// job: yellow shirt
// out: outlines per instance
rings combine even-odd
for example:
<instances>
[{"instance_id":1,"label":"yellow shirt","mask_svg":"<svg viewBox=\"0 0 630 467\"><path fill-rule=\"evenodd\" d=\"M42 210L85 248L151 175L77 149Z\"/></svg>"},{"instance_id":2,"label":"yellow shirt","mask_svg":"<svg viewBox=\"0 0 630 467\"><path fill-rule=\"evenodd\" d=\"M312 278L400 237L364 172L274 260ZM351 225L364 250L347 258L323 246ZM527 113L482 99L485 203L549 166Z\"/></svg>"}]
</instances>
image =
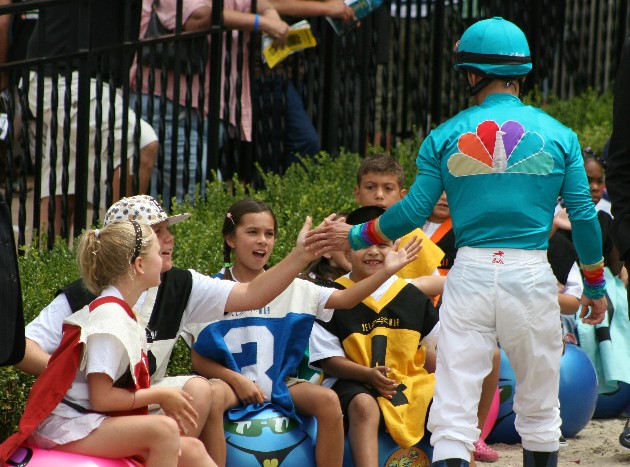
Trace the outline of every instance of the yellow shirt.
<instances>
[{"instance_id":1,"label":"yellow shirt","mask_svg":"<svg viewBox=\"0 0 630 467\"><path fill-rule=\"evenodd\" d=\"M421 229L417 228L415 230L401 238L400 245L403 245L413 237L414 235L422 239L422 248L418 254L418 258L400 270L396 275L401 278L406 279L411 279L423 276L432 275L441 262L445 254Z\"/></svg>"}]
</instances>

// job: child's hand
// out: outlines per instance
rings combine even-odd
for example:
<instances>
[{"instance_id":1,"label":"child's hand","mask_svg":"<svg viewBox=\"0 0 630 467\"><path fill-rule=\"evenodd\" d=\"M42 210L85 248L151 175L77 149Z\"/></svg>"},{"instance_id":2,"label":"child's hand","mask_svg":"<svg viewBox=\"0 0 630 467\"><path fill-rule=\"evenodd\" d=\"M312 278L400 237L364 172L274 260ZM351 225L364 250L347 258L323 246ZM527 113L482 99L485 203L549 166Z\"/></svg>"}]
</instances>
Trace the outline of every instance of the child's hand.
<instances>
[{"instance_id":1,"label":"child's hand","mask_svg":"<svg viewBox=\"0 0 630 467\"><path fill-rule=\"evenodd\" d=\"M379 393L379 395L390 400L396 393L396 381L385 376L390 369L384 366L377 366L369 369L367 380L366 382Z\"/></svg>"},{"instance_id":2,"label":"child's hand","mask_svg":"<svg viewBox=\"0 0 630 467\"><path fill-rule=\"evenodd\" d=\"M295 249L300 255L303 260L307 263L309 263L317 258L317 257L313 252L306 249L306 235L310 230L312 226L312 220L310 216L307 216L301 230L298 235Z\"/></svg>"},{"instance_id":3,"label":"child's hand","mask_svg":"<svg viewBox=\"0 0 630 467\"><path fill-rule=\"evenodd\" d=\"M262 388L248 378L240 374L236 378L236 382L233 382L233 388L239 400L245 404L262 404L267 398Z\"/></svg>"},{"instance_id":4,"label":"child's hand","mask_svg":"<svg viewBox=\"0 0 630 467\"><path fill-rule=\"evenodd\" d=\"M155 388L159 393L159 404L166 415L174 419L177 423L182 434L186 434L187 430L186 424L195 428L197 427L198 414L190 403L192 397L182 389L170 387Z\"/></svg>"},{"instance_id":5,"label":"child's hand","mask_svg":"<svg viewBox=\"0 0 630 467\"><path fill-rule=\"evenodd\" d=\"M385 269L388 274L392 275L417 258L417 253L421 250L422 246L421 245L422 239L415 236L403 246L399 248L400 242L400 238L395 242L392 248L385 258Z\"/></svg>"}]
</instances>

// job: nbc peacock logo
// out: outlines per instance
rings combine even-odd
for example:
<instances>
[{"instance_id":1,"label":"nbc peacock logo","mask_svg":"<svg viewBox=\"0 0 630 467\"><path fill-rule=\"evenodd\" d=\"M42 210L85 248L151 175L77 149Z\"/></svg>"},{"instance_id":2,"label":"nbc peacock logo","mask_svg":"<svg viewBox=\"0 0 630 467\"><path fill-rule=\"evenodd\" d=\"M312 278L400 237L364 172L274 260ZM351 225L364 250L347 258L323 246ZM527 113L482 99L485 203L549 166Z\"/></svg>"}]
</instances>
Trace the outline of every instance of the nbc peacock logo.
<instances>
[{"instance_id":1,"label":"nbc peacock logo","mask_svg":"<svg viewBox=\"0 0 630 467\"><path fill-rule=\"evenodd\" d=\"M448 161L449 172L456 177L475 175L505 173L513 173L539 175L547 175L552 171L554 164L553 158L545 149L544 139L538 133L531 131L526 131L522 124L516 121L507 121L500 126L496 121L486 120L478 125L475 133L468 132L459 137L457 145L459 152L452 155Z\"/></svg>"}]
</instances>

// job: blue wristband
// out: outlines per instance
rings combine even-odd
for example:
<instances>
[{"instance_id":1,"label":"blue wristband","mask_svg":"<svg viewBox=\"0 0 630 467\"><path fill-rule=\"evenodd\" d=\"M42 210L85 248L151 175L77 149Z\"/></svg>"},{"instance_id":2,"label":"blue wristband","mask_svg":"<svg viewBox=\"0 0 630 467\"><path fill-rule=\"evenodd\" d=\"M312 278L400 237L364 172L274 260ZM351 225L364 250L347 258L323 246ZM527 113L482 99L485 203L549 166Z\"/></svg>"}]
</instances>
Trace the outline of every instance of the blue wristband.
<instances>
[{"instance_id":1,"label":"blue wristband","mask_svg":"<svg viewBox=\"0 0 630 467\"><path fill-rule=\"evenodd\" d=\"M259 14L256 14L254 23L253 32L257 32L259 28L259 24L260 16Z\"/></svg>"},{"instance_id":2,"label":"blue wristband","mask_svg":"<svg viewBox=\"0 0 630 467\"><path fill-rule=\"evenodd\" d=\"M359 224L357 225L353 225L348 235L348 238L351 248L356 251L370 246L370 243L366 241L363 237L362 232L362 228L363 224Z\"/></svg>"}]
</instances>

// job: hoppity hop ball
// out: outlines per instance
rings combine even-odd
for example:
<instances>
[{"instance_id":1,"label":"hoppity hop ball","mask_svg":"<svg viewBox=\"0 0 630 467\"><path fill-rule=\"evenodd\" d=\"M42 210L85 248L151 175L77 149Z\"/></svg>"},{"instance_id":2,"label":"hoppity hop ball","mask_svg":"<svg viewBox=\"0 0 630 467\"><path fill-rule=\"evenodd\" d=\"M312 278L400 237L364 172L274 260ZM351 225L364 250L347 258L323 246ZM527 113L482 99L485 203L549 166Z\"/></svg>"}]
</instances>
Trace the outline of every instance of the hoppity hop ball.
<instances>
[{"instance_id":1,"label":"hoppity hop ball","mask_svg":"<svg viewBox=\"0 0 630 467\"><path fill-rule=\"evenodd\" d=\"M564 437L573 437L585 427L592 417L597 399L597 378L592 364L581 348L573 344L566 344L565 351L560 363L560 382L559 386L560 416L562 420L561 430ZM513 408L513 399L516 383L516 377L505 352L501 348L501 364L499 381L500 401L499 413L494 427L487 439L488 443L500 443L515 444L521 442L520 436L514 427L515 415Z\"/></svg>"},{"instance_id":2,"label":"hoppity hop ball","mask_svg":"<svg viewBox=\"0 0 630 467\"><path fill-rule=\"evenodd\" d=\"M422 439L415 445L406 449L400 447L381 426L378 435L378 467L430 467L432 459L433 449L429 442L431 434L427 431ZM352 457L347 437L346 436L344 451L343 467L354 467L354 463Z\"/></svg>"},{"instance_id":3,"label":"hoppity hop ball","mask_svg":"<svg viewBox=\"0 0 630 467\"><path fill-rule=\"evenodd\" d=\"M224 418L224 426L227 448L227 467L236 467L285 466L316 467L315 458L316 420L312 417L301 417L302 423L296 421L271 408L266 408L246 418L234 421Z\"/></svg>"},{"instance_id":4,"label":"hoppity hop ball","mask_svg":"<svg viewBox=\"0 0 630 467\"><path fill-rule=\"evenodd\" d=\"M593 418L599 419L614 418L621 414L624 409L630 405L630 385L624 382L620 382L616 391L598 394L596 406Z\"/></svg>"},{"instance_id":5,"label":"hoppity hop ball","mask_svg":"<svg viewBox=\"0 0 630 467\"><path fill-rule=\"evenodd\" d=\"M25 467L133 467L138 464L126 459L112 459L89 456L54 450L50 450L26 446L20 446L10 457L4 465L6 467L14 466Z\"/></svg>"},{"instance_id":6,"label":"hoppity hop ball","mask_svg":"<svg viewBox=\"0 0 630 467\"><path fill-rule=\"evenodd\" d=\"M564 437L572 437L578 434L588 423L591 419L595 410L598 393L597 388L598 386L596 372L589 358L580 347L574 344L565 344L565 354L561 358L560 375L560 389L559 393L560 405L560 414L562 421L561 430Z\"/></svg>"}]
</instances>

